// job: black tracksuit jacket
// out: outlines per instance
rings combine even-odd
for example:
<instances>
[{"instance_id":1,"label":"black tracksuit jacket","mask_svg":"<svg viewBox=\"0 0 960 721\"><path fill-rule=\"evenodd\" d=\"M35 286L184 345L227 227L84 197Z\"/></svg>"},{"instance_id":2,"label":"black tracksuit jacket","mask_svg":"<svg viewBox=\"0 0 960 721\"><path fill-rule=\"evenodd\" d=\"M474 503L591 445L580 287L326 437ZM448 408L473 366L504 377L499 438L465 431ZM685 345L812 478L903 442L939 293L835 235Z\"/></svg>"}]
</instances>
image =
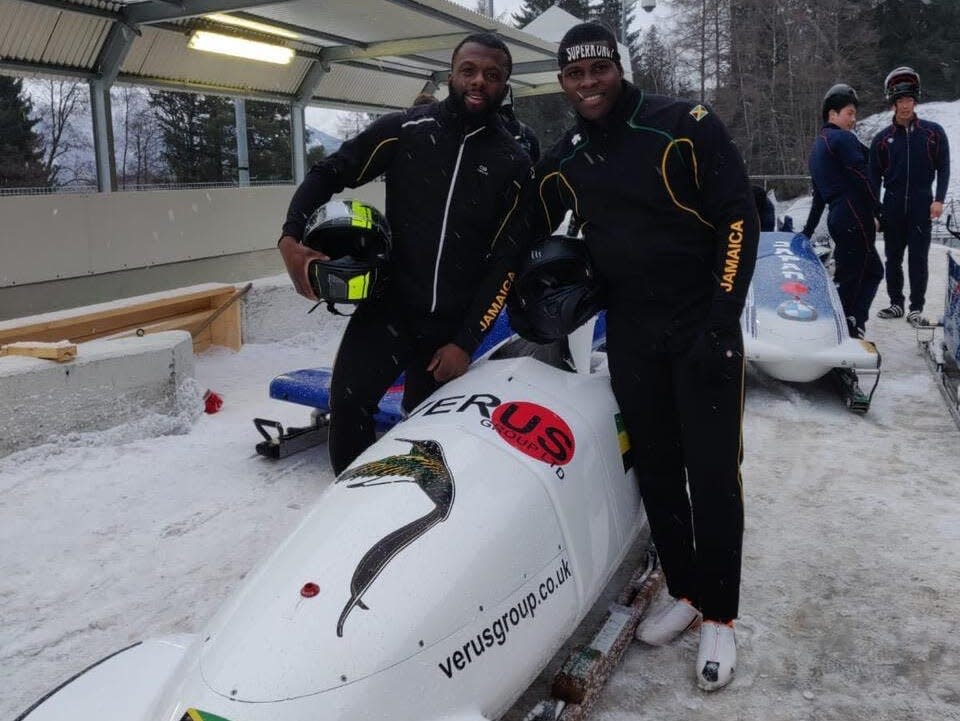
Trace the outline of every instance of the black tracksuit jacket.
<instances>
[{"instance_id":1,"label":"black tracksuit jacket","mask_svg":"<svg viewBox=\"0 0 960 721\"><path fill-rule=\"evenodd\" d=\"M603 126L581 118L537 164L535 181L527 192L522 222L533 237L545 237L560 224L567 209L577 218L600 276L609 283L611 310L630 309L643 325L646 344L651 352L684 348L702 328L738 325L755 263L759 229L757 212L741 159L720 120L705 107L661 96L648 95L624 80L623 91Z\"/></svg>"},{"instance_id":2,"label":"black tracksuit jacket","mask_svg":"<svg viewBox=\"0 0 960 721\"><path fill-rule=\"evenodd\" d=\"M384 174L386 182L386 212L393 238L387 297L408 309L411 314L463 322L452 340L469 353L476 348L502 305L509 287L511 262L503 254L515 252L499 239L500 231L516 205L521 185L529 179L530 160L494 114L479 128L467 129L451 99L439 103L418 106L382 117L327 158L314 165L292 199L282 232L301 239L305 224L312 211L346 187L355 188Z\"/></svg>"},{"instance_id":3,"label":"black tracksuit jacket","mask_svg":"<svg viewBox=\"0 0 960 721\"><path fill-rule=\"evenodd\" d=\"M737 617L743 520L740 471L743 364L739 320L755 264L760 222L741 158L720 120L706 107L659 96L650 96L624 81L621 95L602 125L581 118L537 164L534 182L524 193L523 210L507 232L543 237L559 226L567 209L574 212L600 277L608 283L607 345L612 387L628 431L640 489L671 594L694 601L707 619L725 621ZM713 383L701 371L700 338L713 329L721 330L739 346L740 355L729 355L730 377Z\"/></svg>"}]
</instances>

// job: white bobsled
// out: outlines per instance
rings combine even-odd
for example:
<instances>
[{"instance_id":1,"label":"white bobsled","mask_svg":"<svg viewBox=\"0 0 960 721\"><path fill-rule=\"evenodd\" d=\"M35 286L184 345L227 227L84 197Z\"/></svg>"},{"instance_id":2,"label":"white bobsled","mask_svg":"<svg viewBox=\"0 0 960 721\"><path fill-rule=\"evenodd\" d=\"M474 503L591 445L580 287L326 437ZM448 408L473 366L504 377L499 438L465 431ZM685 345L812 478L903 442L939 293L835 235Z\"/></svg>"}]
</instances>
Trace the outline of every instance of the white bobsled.
<instances>
[{"instance_id":1,"label":"white bobsled","mask_svg":"<svg viewBox=\"0 0 960 721\"><path fill-rule=\"evenodd\" d=\"M806 237L799 234L780 232L763 232L760 237L756 267L741 319L746 357L766 373L780 380L806 382L818 379L836 368L877 374L881 358L872 342L851 338L834 283Z\"/></svg>"},{"instance_id":2,"label":"white bobsled","mask_svg":"<svg viewBox=\"0 0 960 721\"><path fill-rule=\"evenodd\" d=\"M280 721L459 721L493 719L509 708L582 620L637 537L645 522L625 434L606 373L569 372L528 357L481 360L464 376L444 386L360 456L323 494L300 526L221 609L202 633L143 642L113 655L75 677L19 717L31 721Z\"/></svg>"}]
</instances>

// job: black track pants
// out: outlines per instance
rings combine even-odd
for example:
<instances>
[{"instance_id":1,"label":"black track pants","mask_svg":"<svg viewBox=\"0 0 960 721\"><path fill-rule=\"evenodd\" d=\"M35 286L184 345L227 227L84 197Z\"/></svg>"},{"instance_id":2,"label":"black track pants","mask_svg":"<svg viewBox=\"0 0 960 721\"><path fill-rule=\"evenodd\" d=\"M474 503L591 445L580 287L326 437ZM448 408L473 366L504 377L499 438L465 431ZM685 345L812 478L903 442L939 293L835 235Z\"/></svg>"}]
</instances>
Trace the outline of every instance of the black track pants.
<instances>
[{"instance_id":1,"label":"black track pants","mask_svg":"<svg viewBox=\"0 0 960 721\"><path fill-rule=\"evenodd\" d=\"M691 600L708 619L724 622L734 619L738 614L743 524L743 506L740 467L742 447L743 372L734 380L711 383L704 380L692 360L685 354L637 352L636 333L630 333L629 322L620 324L608 314L608 359L614 393L623 414L630 440L641 493L670 593Z\"/></svg>"},{"instance_id":2,"label":"black track pants","mask_svg":"<svg viewBox=\"0 0 960 721\"><path fill-rule=\"evenodd\" d=\"M848 200L840 200L831 206L828 218L828 227L835 244L834 256L836 264L834 278L845 316L854 316L857 328L865 328L871 306L884 274L883 265L875 247L876 232L872 215L857 211Z\"/></svg>"},{"instance_id":3,"label":"black track pants","mask_svg":"<svg viewBox=\"0 0 960 721\"><path fill-rule=\"evenodd\" d=\"M884 204L884 235L886 266L886 286L891 303L905 307L903 263L904 255L908 250L908 269L910 284L909 310L923 311L928 280L928 256L931 239L932 225L929 214L929 207L933 199L910 203L909 213L905 213L899 201Z\"/></svg>"},{"instance_id":4,"label":"black track pants","mask_svg":"<svg viewBox=\"0 0 960 721\"><path fill-rule=\"evenodd\" d=\"M331 424L328 442L332 469L338 475L375 440L375 426L373 418L380 400L402 371L406 372L403 406L406 411L411 410L440 386L426 368L436 350L451 340L459 324L409 312L395 303L376 299L360 305L350 319L335 360L330 393Z\"/></svg>"}]
</instances>

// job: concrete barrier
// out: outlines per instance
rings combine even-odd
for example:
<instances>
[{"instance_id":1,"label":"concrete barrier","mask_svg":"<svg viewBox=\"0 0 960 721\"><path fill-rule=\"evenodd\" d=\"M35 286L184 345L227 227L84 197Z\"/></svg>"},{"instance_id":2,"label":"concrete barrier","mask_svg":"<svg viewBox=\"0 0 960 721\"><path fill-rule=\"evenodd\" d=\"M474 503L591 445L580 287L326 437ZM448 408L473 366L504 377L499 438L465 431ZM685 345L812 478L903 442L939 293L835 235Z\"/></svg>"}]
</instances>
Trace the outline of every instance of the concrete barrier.
<instances>
[{"instance_id":1,"label":"concrete barrier","mask_svg":"<svg viewBox=\"0 0 960 721\"><path fill-rule=\"evenodd\" d=\"M178 391L194 377L194 359L190 334L184 331L169 331L144 336L109 340L97 340L79 344L77 358L66 363L15 356L0 357L0 456L52 440L69 433L106 429L153 414L172 414L182 411L183 395L178 400ZM197 409L203 406L195 392Z\"/></svg>"}]
</instances>

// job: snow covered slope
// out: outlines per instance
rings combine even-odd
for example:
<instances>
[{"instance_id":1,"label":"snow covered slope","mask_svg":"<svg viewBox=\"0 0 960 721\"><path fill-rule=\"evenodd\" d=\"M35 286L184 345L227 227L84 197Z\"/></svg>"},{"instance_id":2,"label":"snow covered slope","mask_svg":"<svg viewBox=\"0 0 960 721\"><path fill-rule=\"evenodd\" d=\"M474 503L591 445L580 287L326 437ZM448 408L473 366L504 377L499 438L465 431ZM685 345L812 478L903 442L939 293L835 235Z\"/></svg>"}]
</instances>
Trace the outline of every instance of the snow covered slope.
<instances>
[{"instance_id":1,"label":"snow covered slope","mask_svg":"<svg viewBox=\"0 0 960 721\"><path fill-rule=\"evenodd\" d=\"M883 375L869 415L857 418L844 410L827 383L785 385L750 371L747 394L744 476L746 530L737 676L730 688L708 697L697 690L693 675L696 634L659 650L633 644L592 714L597 721L735 719L772 721L806 719L917 721L956 718L960 692L960 593L960 438L916 349L915 333L904 321L871 321L867 329L883 354ZM268 399L267 384L274 375L292 369L331 362L341 326L326 326L283 342L247 345L237 354L216 349L197 357L196 379L225 397L222 411L196 419L196 408L95 434L63 436L60 442L0 458L0 719L12 719L46 691L107 654L145 637L198 630L244 575L294 528L333 476L324 449L314 449L274 463L255 456L252 416L267 416L295 425L306 421L306 409ZM944 248L931 250L930 316L940 312L945 280ZM505 718L520 721L533 704L528 696Z\"/></svg>"}]
</instances>

